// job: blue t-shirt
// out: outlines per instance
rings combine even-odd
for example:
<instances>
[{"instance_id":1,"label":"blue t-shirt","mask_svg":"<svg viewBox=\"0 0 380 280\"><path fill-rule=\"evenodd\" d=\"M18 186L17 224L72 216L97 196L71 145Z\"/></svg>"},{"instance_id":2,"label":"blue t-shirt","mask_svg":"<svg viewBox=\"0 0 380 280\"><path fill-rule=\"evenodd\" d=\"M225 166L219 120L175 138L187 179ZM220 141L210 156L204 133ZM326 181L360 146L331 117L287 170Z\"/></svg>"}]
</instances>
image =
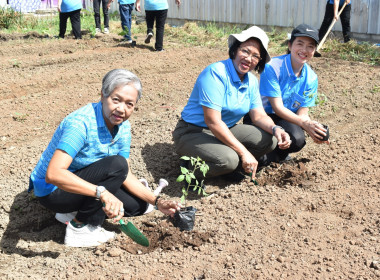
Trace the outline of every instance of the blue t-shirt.
<instances>
[{"instance_id":1,"label":"blue t-shirt","mask_svg":"<svg viewBox=\"0 0 380 280\"><path fill-rule=\"evenodd\" d=\"M81 169L107 156L119 155L129 159L131 139L131 129L129 121L125 121L119 125L116 135L113 138L107 127L102 114L102 102L89 104L68 115L60 124L56 130L47 148L42 155L31 175L32 186L29 190L34 187L34 192L36 196L41 197L49 194L54 191L57 187L51 184L46 183L45 178L48 165L54 153L58 149L63 150L73 158L72 162L68 169L71 172Z\"/></svg>"},{"instance_id":2,"label":"blue t-shirt","mask_svg":"<svg viewBox=\"0 0 380 280\"><path fill-rule=\"evenodd\" d=\"M344 4L345 0L340 0L339 5L340 6L342 6ZM334 4L334 0L328 0L329 5L330 4ZM351 5L351 1L352 2L351 0L349 4L346 5Z\"/></svg>"},{"instance_id":3,"label":"blue t-shirt","mask_svg":"<svg viewBox=\"0 0 380 280\"><path fill-rule=\"evenodd\" d=\"M137 1L135 0L118 0L118 3L121 5L133 4Z\"/></svg>"},{"instance_id":4,"label":"blue t-shirt","mask_svg":"<svg viewBox=\"0 0 380 280\"><path fill-rule=\"evenodd\" d=\"M267 97L281 97L284 105L288 109L295 112L301 107L310 107L315 106L315 100L317 95L318 79L314 71L305 63L299 77L294 74L291 64L291 55L288 54L273 58L270 62L266 64L265 68L260 77L260 91L264 108L267 113L274 113L270 103Z\"/></svg>"},{"instance_id":5,"label":"blue t-shirt","mask_svg":"<svg viewBox=\"0 0 380 280\"><path fill-rule=\"evenodd\" d=\"M164 10L168 9L168 4L167 0L144 0L144 9L149 11Z\"/></svg>"},{"instance_id":6,"label":"blue t-shirt","mask_svg":"<svg viewBox=\"0 0 380 280\"><path fill-rule=\"evenodd\" d=\"M184 108L181 114L182 119L187 122L202 127L207 127L204 118L203 106L216 110L221 112L222 121L229 127L234 126L248 111L262 106L260 95L258 91L258 82L256 77L251 73L247 73L242 83L230 58L223 61L217 62L210 65L203 70L197 79L190 97L187 104Z\"/></svg>"},{"instance_id":7,"label":"blue t-shirt","mask_svg":"<svg viewBox=\"0 0 380 280\"><path fill-rule=\"evenodd\" d=\"M71 12L80 9L82 9L82 0L62 0L61 7L61 12L64 13Z\"/></svg>"}]
</instances>

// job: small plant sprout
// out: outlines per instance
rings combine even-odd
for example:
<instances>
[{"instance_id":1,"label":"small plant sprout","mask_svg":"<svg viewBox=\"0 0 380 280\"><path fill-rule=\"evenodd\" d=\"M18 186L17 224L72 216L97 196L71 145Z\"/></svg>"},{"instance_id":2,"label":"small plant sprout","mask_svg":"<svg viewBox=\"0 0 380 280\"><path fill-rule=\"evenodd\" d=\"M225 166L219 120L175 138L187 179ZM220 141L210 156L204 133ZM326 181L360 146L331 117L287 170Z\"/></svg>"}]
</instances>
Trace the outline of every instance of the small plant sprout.
<instances>
[{"instance_id":1,"label":"small plant sprout","mask_svg":"<svg viewBox=\"0 0 380 280\"><path fill-rule=\"evenodd\" d=\"M181 175L178 176L176 180L177 182L181 182L185 180L187 183L182 189L181 203L186 206L186 199L188 195L190 187L194 191L198 191L198 195L202 194L204 197L208 195L202 187L204 179L199 183L194 173L198 170L205 176L209 169L209 167L200 157L194 158L195 157L182 156L181 159L186 161L190 161L189 167L194 169L191 170L181 166Z\"/></svg>"}]
</instances>

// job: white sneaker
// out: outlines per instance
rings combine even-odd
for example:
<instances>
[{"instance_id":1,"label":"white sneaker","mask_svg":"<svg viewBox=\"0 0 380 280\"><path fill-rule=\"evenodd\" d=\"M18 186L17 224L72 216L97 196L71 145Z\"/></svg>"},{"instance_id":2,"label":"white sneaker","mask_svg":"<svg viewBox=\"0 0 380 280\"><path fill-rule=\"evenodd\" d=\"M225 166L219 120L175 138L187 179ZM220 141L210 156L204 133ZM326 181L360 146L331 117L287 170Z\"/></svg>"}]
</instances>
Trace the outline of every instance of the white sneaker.
<instances>
[{"instance_id":1,"label":"white sneaker","mask_svg":"<svg viewBox=\"0 0 380 280\"><path fill-rule=\"evenodd\" d=\"M150 31L147 35L146 40L145 38L145 43L148 44L149 44L152 37L153 37L153 33L151 32Z\"/></svg>"},{"instance_id":2,"label":"white sneaker","mask_svg":"<svg viewBox=\"0 0 380 280\"><path fill-rule=\"evenodd\" d=\"M55 218L60 222L64 224L68 224L70 221L74 219L77 213L76 210L75 212L67 213L56 213Z\"/></svg>"},{"instance_id":3,"label":"white sneaker","mask_svg":"<svg viewBox=\"0 0 380 280\"><path fill-rule=\"evenodd\" d=\"M105 34L109 34L110 32L109 33L109 28L104 28L103 34L104 33Z\"/></svg>"},{"instance_id":4,"label":"white sneaker","mask_svg":"<svg viewBox=\"0 0 380 280\"><path fill-rule=\"evenodd\" d=\"M69 223L68 224L66 230L65 238L64 243L66 246L75 247L90 247L97 246L110 240L115 237L115 233L107 231L100 226L96 226L86 225L80 228L76 228Z\"/></svg>"},{"instance_id":5,"label":"white sneaker","mask_svg":"<svg viewBox=\"0 0 380 280\"><path fill-rule=\"evenodd\" d=\"M101 33L101 29L100 28L96 28L95 30L95 34L97 34Z\"/></svg>"}]
</instances>

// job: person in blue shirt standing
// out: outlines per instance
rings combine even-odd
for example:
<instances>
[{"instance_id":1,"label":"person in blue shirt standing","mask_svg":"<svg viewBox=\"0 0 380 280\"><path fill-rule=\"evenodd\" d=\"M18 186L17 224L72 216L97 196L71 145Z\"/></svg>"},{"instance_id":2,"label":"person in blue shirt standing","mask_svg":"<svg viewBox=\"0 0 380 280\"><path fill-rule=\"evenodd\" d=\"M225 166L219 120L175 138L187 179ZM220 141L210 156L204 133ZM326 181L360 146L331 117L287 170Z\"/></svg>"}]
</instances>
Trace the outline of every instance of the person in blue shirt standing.
<instances>
[{"instance_id":1,"label":"person in blue shirt standing","mask_svg":"<svg viewBox=\"0 0 380 280\"><path fill-rule=\"evenodd\" d=\"M211 177L235 173L240 165L246 173L251 173L254 180L258 164L257 159L274 149L278 145L282 150L289 147L289 136L283 129L278 129L273 121L264 111L258 89L258 80L250 71L255 70L260 73L270 58L267 50L269 39L263 30L258 27L254 26L237 34L231 34L228 39L229 53L229 59L217 62L210 65L203 70L197 79L190 97L181 114L181 118L173 132L173 136L176 152L182 156L199 157L209 165L209 170L206 176ZM237 124L247 112L254 125Z\"/></svg>"},{"instance_id":2,"label":"person in blue shirt standing","mask_svg":"<svg viewBox=\"0 0 380 280\"><path fill-rule=\"evenodd\" d=\"M67 220L66 232L64 241L65 245L73 247L89 247L99 245L112 239L116 235L101 227L106 215L115 222L119 221L124 215L135 216L144 214L150 204L155 205L163 214L172 215L180 208L180 204L174 201L164 200L149 190L132 174L129 163L131 139L131 127L128 120L141 96L142 89L140 79L132 73L124 69L116 69L107 73L102 80L101 102L89 104L68 115L60 124L56 130L47 148L42 155L30 177L29 191L33 190L40 203L47 208L57 213L55 218L64 224Z\"/></svg>"},{"instance_id":3,"label":"person in blue shirt standing","mask_svg":"<svg viewBox=\"0 0 380 280\"><path fill-rule=\"evenodd\" d=\"M168 4L167 0L144 0L145 5L144 6L145 11L146 15L147 31L147 36L145 40L145 44L149 44L151 39L154 35L153 30L154 22L156 22L156 32L155 51L162 51L163 49L164 28L167 16L168 10ZM180 7L181 0L175 0L176 4Z\"/></svg>"},{"instance_id":4,"label":"person in blue shirt standing","mask_svg":"<svg viewBox=\"0 0 380 280\"><path fill-rule=\"evenodd\" d=\"M59 0L58 2L59 20L60 18L59 27L59 36L60 38L64 38L66 32L67 24L67 19L70 18L72 29L75 39L82 39L81 30L80 14L82 7L82 1L80 0Z\"/></svg>"},{"instance_id":5,"label":"person in blue shirt standing","mask_svg":"<svg viewBox=\"0 0 380 280\"><path fill-rule=\"evenodd\" d=\"M351 30L350 23L351 1L352 0L328 0L326 6L325 14L319 32L319 40L322 40L334 18L338 21L338 13L341 9L345 2L347 3L340 16L342 27L343 38L345 43L350 41L350 32Z\"/></svg>"},{"instance_id":6,"label":"person in blue shirt standing","mask_svg":"<svg viewBox=\"0 0 380 280\"><path fill-rule=\"evenodd\" d=\"M288 54L273 58L266 66L260 77L260 91L264 108L268 115L273 119L274 123L285 130L290 135L291 145L286 149L276 149L262 158L263 165L267 165L271 162L280 162L289 159L288 154L300 151L306 144L304 131L306 131L316 143L329 143L321 140L326 134L326 129L316 121L311 120L308 114L310 107L315 106L315 101L317 94L318 84L318 80L317 76L307 63L312 59L319 41L318 32L315 28L305 24L301 24L292 31L288 46ZM248 115L244 119L244 123L252 123Z\"/></svg>"},{"instance_id":7,"label":"person in blue shirt standing","mask_svg":"<svg viewBox=\"0 0 380 280\"><path fill-rule=\"evenodd\" d=\"M132 24L132 14L135 4L136 6L136 10L140 12L140 0L118 0L119 6L119 11L121 20L121 24L122 28L125 33L124 36L124 40L128 43L133 43L131 30ZM107 7L109 9L111 4L114 0L109 0Z\"/></svg>"}]
</instances>

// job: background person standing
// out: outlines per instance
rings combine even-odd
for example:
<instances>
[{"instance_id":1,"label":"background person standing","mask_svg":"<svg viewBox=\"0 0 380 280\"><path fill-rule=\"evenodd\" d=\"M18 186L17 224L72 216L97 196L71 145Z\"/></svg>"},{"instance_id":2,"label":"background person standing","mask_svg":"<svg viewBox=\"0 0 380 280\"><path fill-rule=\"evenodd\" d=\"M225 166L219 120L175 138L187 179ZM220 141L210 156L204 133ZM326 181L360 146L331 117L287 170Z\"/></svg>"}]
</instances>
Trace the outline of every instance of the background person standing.
<instances>
[{"instance_id":1,"label":"background person standing","mask_svg":"<svg viewBox=\"0 0 380 280\"><path fill-rule=\"evenodd\" d=\"M132 12L134 8L135 3L136 5L136 11L140 12L140 0L118 0L119 6L119 10L121 22L121 25L124 32L125 30L124 38L124 42L125 40L128 44L133 42L131 34L132 16ZM114 0L109 0L107 5L108 9L113 1Z\"/></svg>"},{"instance_id":2,"label":"background person standing","mask_svg":"<svg viewBox=\"0 0 380 280\"><path fill-rule=\"evenodd\" d=\"M345 2L347 3L340 16L342 27L343 38L345 43L350 41L350 20L351 4L351 0L328 0L326 6L324 18L319 31L319 40L322 40L326 33L330 25L334 19L338 20L338 13L341 9Z\"/></svg>"},{"instance_id":3,"label":"background person standing","mask_svg":"<svg viewBox=\"0 0 380 280\"><path fill-rule=\"evenodd\" d=\"M109 17L108 13L107 0L89 0L93 2L94 15L96 28L96 34L100 33L101 31L101 24L100 9L100 5L102 5L103 12L104 18L104 33L107 34L109 33Z\"/></svg>"},{"instance_id":4,"label":"background person standing","mask_svg":"<svg viewBox=\"0 0 380 280\"><path fill-rule=\"evenodd\" d=\"M58 2L59 20L59 36L60 38L64 38L66 32L67 24L67 19L70 18L71 26L72 24L72 29L75 39L82 39L81 32L80 12L82 8L82 1L80 0L59 0Z\"/></svg>"},{"instance_id":5,"label":"background person standing","mask_svg":"<svg viewBox=\"0 0 380 280\"><path fill-rule=\"evenodd\" d=\"M168 8L168 4L167 0L145 0L145 7L144 5L146 15L147 31L147 36L145 40L145 44L149 44L151 39L154 35L153 30L154 22L156 22L156 34L155 51L163 51L163 46L164 28L167 16ZM175 0L176 4L180 6L181 0Z\"/></svg>"}]
</instances>

